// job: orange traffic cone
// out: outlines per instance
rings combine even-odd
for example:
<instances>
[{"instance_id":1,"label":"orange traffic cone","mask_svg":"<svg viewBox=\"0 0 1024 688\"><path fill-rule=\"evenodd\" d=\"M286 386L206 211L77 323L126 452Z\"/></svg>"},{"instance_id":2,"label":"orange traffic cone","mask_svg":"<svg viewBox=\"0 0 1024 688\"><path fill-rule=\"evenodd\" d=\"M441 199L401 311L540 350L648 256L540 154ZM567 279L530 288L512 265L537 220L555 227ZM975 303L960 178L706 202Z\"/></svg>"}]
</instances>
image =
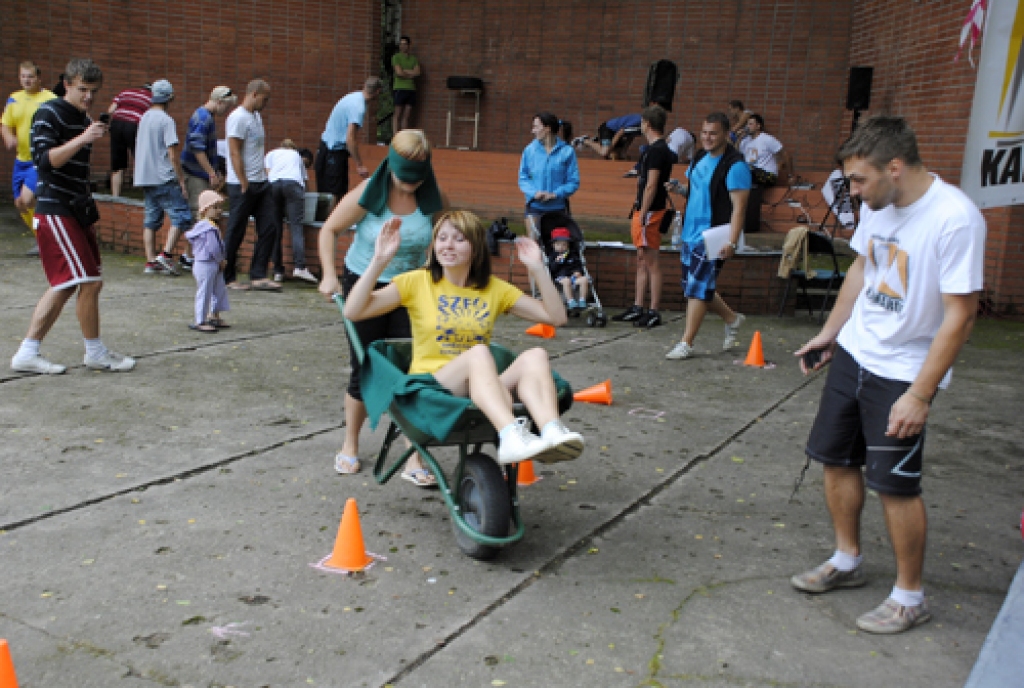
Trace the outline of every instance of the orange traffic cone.
<instances>
[{"instance_id":1,"label":"orange traffic cone","mask_svg":"<svg viewBox=\"0 0 1024 688\"><path fill-rule=\"evenodd\" d=\"M556 330L553 326L541 323L539 323L527 329L525 332L530 335L540 337L547 339L554 338L556 334Z\"/></svg>"},{"instance_id":2,"label":"orange traffic cone","mask_svg":"<svg viewBox=\"0 0 1024 688\"><path fill-rule=\"evenodd\" d=\"M346 571L362 571L374 562L374 558L366 552L355 499L349 498L346 503L332 555L323 563L323 567L339 569Z\"/></svg>"},{"instance_id":3,"label":"orange traffic cone","mask_svg":"<svg viewBox=\"0 0 1024 688\"><path fill-rule=\"evenodd\" d=\"M610 379L602 383L587 388L575 393L573 397L574 401L578 401L597 404L612 405L612 388Z\"/></svg>"},{"instance_id":4,"label":"orange traffic cone","mask_svg":"<svg viewBox=\"0 0 1024 688\"><path fill-rule=\"evenodd\" d=\"M759 331L755 331L747 356L744 362L744 366L765 367L765 362L763 352L761 335Z\"/></svg>"},{"instance_id":5,"label":"orange traffic cone","mask_svg":"<svg viewBox=\"0 0 1024 688\"><path fill-rule=\"evenodd\" d=\"M8 646L7 640L0 639L0 688L18 688L18 684L13 663Z\"/></svg>"},{"instance_id":6,"label":"orange traffic cone","mask_svg":"<svg viewBox=\"0 0 1024 688\"><path fill-rule=\"evenodd\" d=\"M517 485L522 486L529 486L539 481L540 479L535 472L533 462L532 460L521 461L518 465L517 478Z\"/></svg>"}]
</instances>

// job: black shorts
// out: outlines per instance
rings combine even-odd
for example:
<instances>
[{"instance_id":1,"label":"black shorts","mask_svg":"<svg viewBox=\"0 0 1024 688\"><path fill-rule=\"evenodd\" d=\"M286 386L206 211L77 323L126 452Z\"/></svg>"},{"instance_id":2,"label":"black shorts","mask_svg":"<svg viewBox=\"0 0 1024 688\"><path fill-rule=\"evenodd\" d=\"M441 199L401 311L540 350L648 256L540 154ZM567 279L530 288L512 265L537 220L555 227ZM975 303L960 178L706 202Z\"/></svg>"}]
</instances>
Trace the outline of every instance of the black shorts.
<instances>
[{"instance_id":1,"label":"black shorts","mask_svg":"<svg viewBox=\"0 0 1024 688\"><path fill-rule=\"evenodd\" d=\"M841 347L837 347L828 375L818 411L806 448L809 457L826 465L845 467L865 467L866 484L872 489L883 494L901 496L915 496L921 493L920 484L925 433L903 439L885 436L891 408L911 385L907 382L879 377L860 367L850 354Z\"/></svg>"},{"instance_id":2,"label":"black shorts","mask_svg":"<svg viewBox=\"0 0 1024 688\"><path fill-rule=\"evenodd\" d=\"M416 97L417 91L404 89L393 90L393 104L396 106L414 106L416 103Z\"/></svg>"},{"instance_id":3,"label":"black shorts","mask_svg":"<svg viewBox=\"0 0 1024 688\"><path fill-rule=\"evenodd\" d=\"M363 321L353 322L361 343L365 350L371 342L383 339L411 339L411 326L406 308L400 307L390 313ZM351 375L347 389L348 394L358 401L362 401L360 382L359 359L350 340ZM343 297L347 297L360 276L345 267L342 279ZM375 290L386 286L390 283L378 282L375 286Z\"/></svg>"},{"instance_id":4,"label":"black shorts","mask_svg":"<svg viewBox=\"0 0 1024 688\"><path fill-rule=\"evenodd\" d=\"M329 150L325 142L321 140L315 161L314 167L317 183L317 190L322 193L329 193L338 198L342 197L348 192L349 178L348 162L351 155L345 150Z\"/></svg>"},{"instance_id":5,"label":"black shorts","mask_svg":"<svg viewBox=\"0 0 1024 688\"><path fill-rule=\"evenodd\" d=\"M134 157L138 124L115 119L110 122L111 160L111 170L115 172L127 169L129 165L129 150Z\"/></svg>"}]
</instances>

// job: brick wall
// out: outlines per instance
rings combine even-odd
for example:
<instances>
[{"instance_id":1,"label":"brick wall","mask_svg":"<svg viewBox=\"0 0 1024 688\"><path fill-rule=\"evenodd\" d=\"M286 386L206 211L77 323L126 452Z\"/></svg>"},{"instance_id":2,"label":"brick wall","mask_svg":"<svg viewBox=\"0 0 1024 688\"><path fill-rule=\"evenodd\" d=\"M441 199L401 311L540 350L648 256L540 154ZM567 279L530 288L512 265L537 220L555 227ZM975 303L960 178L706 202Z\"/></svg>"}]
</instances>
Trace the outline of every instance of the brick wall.
<instances>
[{"instance_id":1,"label":"brick wall","mask_svg":"<svg viewBox=\"0 0 1024 688\"><path fill-rule=\"evenodd\" d=\"M903 0L858 0L854 5L852 44L850 50L850 64L875 67L871 108L866 114L886 112L906 116L917 130L923 162L946 180L955 183L959 181L977 74L964 55L959 62L952 62L958 48L960 28L970 4L959 0L933 0L926 2L907 2ZM989 304L996 312L1017 315L1024 313L1024 205L983 211L988 224L986 267L986 291ZM849 131L849 117L847 113L843 131Z\"/></svg>"},{"instance_id":2,"label":"brick wall","mask_svg":"<svg viewBox=\"0 0 1024 688\"><path fill-rule=\"evenodd\" d=\"M249 80L264 77L272 87L272 98L263 114L269 148L287 136L315 151L326 119L339 97L360 87L366 76L377 73L380 38L379 3L368 0L253 0L249 2L213 3L185 0L171 3L160 0L45 0L38 2L4 2L0 22L0 93L5 95L18 89L18 63L29 58L42 67L44 85L50 89L71 57L91 57L104 71L104 84L92 114L104 111L118 91L162 78L170 79L178 95L170 109L181 135L193 109L205 103L213 86L223 84L243 93ZM105 141L94 146L93 171L101 173L109 168L109 144ZM14 153L0 149L0 181L7 190Z\"/></svg>"},{"instance_id":3,"label":"brick wall","mask_svg":"<svg viewBox=\"0 0 1024 688\"><path fill-rule=\"evenodd\" d=\"M443 145L449 96L444 82L449 75L476 76L485 81L480 130L481 149L517 153L529 142L533 114L546 109L571 122L577 134L594 134L599 124L612 117L640 110L650 64L662 58L676 62L682 74L669 124L696 131L707 112L725 109L728 99L737 98L766 118L768 126L793 153L799 169L829 169L839 133L846 88L852 3L842 0L680 2L672 0L419 0L403 4L402 31L413 39L413 52L422 60L424 73L419 82L422 104L414 122ZM470 145L472 124L460 123L454 128L453 145ZM471 98L463 96L460 115L470 109Z\"/></svg>"}]
</instances>

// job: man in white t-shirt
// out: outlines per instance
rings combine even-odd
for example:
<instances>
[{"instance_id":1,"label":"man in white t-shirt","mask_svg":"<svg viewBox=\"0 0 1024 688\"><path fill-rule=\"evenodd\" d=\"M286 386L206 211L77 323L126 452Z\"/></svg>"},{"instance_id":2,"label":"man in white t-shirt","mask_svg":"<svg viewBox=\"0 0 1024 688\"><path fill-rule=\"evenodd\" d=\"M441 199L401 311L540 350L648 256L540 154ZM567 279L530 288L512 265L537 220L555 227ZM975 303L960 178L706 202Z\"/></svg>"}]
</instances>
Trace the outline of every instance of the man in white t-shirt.
<instances>
[{"instance_id":1,"label":"man in white t-shirt","mask_svg":"<svg viewBox=\"0 0 1024 688\"><path fill-rule=\"evenodd\" d=\"M225 240L227 263L223 274L228 288L240 290L281 291L281 285L267 278L267 270L275 242L274 202L265 167L265 133L260 113L265 108L270 96L270 85L265 81L256 78L248 84L244 101L227 117L226 130L228 153L226 181L231 206ZM255 217L256 243L249 271L250 285L237 283L237 258L240 247L245 237L250 216Z\"/></svg>"},{"instance_id":2,"label":"man in white t-shirt","mask_svg":"<svg viewBox=\"0 0 1024 688\"><path fill-rule=\"evenodd\" d=\"M789 159L789 155L777 138L764 132L764 121L760 114L751 113L746 123L746 128L748 136L740 141L740 149L751 170L751 174L756 185L763 187L773 186L778 182L779 163L783 161L789 162L788 169L792 174L792 165Z\"/></svg>"},{"instance_id":3,"label":"man in white t-shirt","mask_svg":"<svg viewBox=\"0 0 1024 688\"><path fill-rule=\"evenodd\" d=\"M797 589L814 593L864 585L859 527L866 485L880 496L897 564L896 583L888 600L856 621L859 628L872 633L898 633L931 619L922 584L927 519L920 487L925 426L935 392L949 383L953 363L972 329L983 283L986 227L979 210L961 191L928 172L920 160L915 135L904 119L876 115L860 126L838 152L853 196L862 199L861 222L850 243L859 255L848 272L832 313L820 333L797 351L804 372L832 363L806 450L807 456L824 464L825 494L836 537L836 551L829 561L790 580Z\"/></svg>"},{"instance_id":4,"label":"man in white t-shirt","mask_svg":"<svg viewBox=\"0 0 1024 688\"><path fill-rule=\"evenodd\" d=\"M172 252L181 233L191 228L192 216L188 203L186 183L179 157L179 142L174 121L166 111L175 96L170 81L161 79L151 85L152 103L139 122L136 136L135 153L134 186L144 188L145 209L143 242L147 261L144 268L144 274L179 275ZM163 251L156 253L156 232L162 228L165 214L169 216L171 225Z\"/></svg>"},{"instance_id":5,"label":"man in white t-shirt","mask_svg":"<svg viewBox=\"0 0 1024 688\"><path fill-rule=\"evenodd\" d=\"M275 243L273 252L274 282L283 282L285 273L282 248L283 220L286 217L290 228L292 257L295 266L291 277L316 284L320 281L307 269L305 257L304 223L315 218L304 218L305 190L308 177L307 170L313 163L312 153L307 149L298 150L292 139L284 139L279 147L266 155L265 165L275 205Z\"/></svg>"}]
</instances>

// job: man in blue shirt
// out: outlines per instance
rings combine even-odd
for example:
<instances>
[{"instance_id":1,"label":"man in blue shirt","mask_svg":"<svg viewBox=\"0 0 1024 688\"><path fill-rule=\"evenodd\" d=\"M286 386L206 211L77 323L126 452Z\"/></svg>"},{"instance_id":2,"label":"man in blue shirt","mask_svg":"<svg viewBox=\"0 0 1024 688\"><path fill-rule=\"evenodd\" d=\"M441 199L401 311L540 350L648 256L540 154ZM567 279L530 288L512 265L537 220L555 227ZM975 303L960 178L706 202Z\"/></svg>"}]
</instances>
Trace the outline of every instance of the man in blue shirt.
<instances>
[{"instance_id":1,"label":"man in blue shirt","mask_svg":"<svg viewBox=\"0 0 1024 688\"><path fill-rule=\"evenodd\" d=\"M609 120L599 125L597 139L592 139L587 136L580 136L573 140L572 145L577 148L581 146L586 146L603 158L615 160L624 159L633 140L641 134L641 117L639 113L620 116Z\"/></svg>"},{"instance_id":2,"label":"man in blue shirt","mask_svg":"<svg viewBox=\"0 0 1024 688\"><path fill-rule=\"evenodd\" d=\"M702 150L694 158L686 174L689 181L678 189L688 200L683 222L681 255L684 293L687 302L685 331L682 339L665 357L672 360L689 358L694 354L693 343L708 309L720 316L725 323L724 351L730 349L735 343L739 328L745 317L731 310L716 291L716 280L724 261L734 255L743 227L747 202L752 182L749 169L742 155L728 142L729 120L725 113L712 113L706 118L701 131ZM717 256L706 256L704 231L722 225L730 226L729 240Z\"/></svg>"},{"instance_id":3,"label":"man in blue shirt","mask_svg":"<svg viewBox=\"0 0 1024 688\"><path fill-rule=\"evenodd\" d=\"M318 192L332 194L331 210L348 191L348 157L355 159L357 172L363 178L368 178L368 171L363 162L359 151L357 135L364 122L367 109L374 111L372 107L384 86L379 78L371 76L366 79L362 90L350 93L339 100L332 111L322 135L314 167L316 174Z\"/></svg>"}]
</instances>

